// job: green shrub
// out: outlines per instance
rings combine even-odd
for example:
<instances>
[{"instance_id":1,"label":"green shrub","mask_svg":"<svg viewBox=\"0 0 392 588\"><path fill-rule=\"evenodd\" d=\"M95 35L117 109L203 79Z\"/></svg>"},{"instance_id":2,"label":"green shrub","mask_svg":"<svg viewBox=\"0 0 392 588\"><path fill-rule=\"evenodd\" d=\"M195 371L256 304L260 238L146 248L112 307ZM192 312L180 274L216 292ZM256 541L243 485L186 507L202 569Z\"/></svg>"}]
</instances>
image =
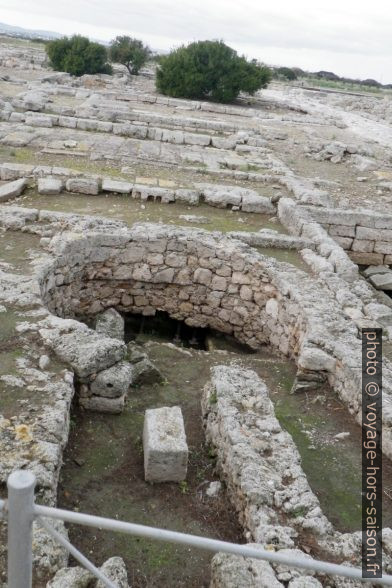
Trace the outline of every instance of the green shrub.
<instances>
[{"instance_id":1,"label":"green shrub","mask_svg":"<svg viewBox=\"0 0 392 588\"><path fill-rule=\"evenodd\" d=\"M291 68L285 67L280 67L275 69L275 71L278 77L282 77L286 79L286 80L293 81L297 79L297 75L295 71Z\"/></svg>"},{"instance_id":2,"label":"green shrub","mask_svg":"<svg viewBox=\"0 0 392 588\"><path fill-rule=\"evenodd\" d=\"M124 65L127 69L130 75L137 75L140 70L150 57L151 51L149 47L143 44L142 40L135 39L128 36L119 36L110 43L109 56L111 61Z\"/></svg>"},{"instance_id":3,"label":"green shrub","mask_svg":"<svg viewBox=\"0 0 392 588\"><path fill-rule=\"evenodd\" d=\"M81 76L85 74L91 74L104 73L108 74L112 73L111 67L107 62L107 51L105 47L99 43L91 42L85 37L76 35L70 38L66 37L49 42L46 46L46 51L50 61L50 65L57 71L63 71L76 76Z\"/></svg>"},{"instance_id":4,"label":"green shrub","mask_svg":"<svg viewBox=\"0 0 392 588\"><path fill-rule=\"evenodd\" d=\"M237 52L220 41L199 41L180 47L169 54L160 58L157 73L156 85L158 91L169 96L193 99L210 99L214 101L226 103L235 100L241 91L252 94L261 88L265 88L271 79L271 73L269 69L255 61L249 62L243 57L238 56Z\"/></svg>"}]
</instances>

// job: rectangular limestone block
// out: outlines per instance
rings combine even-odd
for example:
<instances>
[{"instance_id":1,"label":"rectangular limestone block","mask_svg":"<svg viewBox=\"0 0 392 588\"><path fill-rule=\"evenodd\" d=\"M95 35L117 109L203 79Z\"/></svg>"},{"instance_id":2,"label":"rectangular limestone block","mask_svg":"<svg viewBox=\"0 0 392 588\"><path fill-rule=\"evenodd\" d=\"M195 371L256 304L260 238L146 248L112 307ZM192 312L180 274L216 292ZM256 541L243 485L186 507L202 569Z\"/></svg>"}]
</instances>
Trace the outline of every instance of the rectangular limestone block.
<instances>
[{"instance_id":1,"label":"rectangular limestone block","mask_svg":"<svg viewBox=\"0 0 392 588\"><path fill-rule=\"evenodd\" d=\"M132 183L105 178L102 184L102 188L103 192L112 192L122 194L130 194L133 188L133 184Z\"/></svg>"},{"instance_id":2,"label":"rectangular limestone block","mask_svg":"<svg viewBox=\"0 0 392 588\"><path fill-rule=\"evenodd\" d=\"M380 241L379 241L375 243L374 252L379 253L390 255L392 254L392 242Z\"/></svg>"},{"instance_id":3,"label":"rectangular limestone block","mask_svg":"<svg viewBox=\"0 0 392 588\"><path fill-rule=\"evenodd\" d=\"M49 177L44 178L38 178L38 193L44 195L57 195L61 193L63 188L63 183L61 179Z\"/></svg>"},{"instance_id":4,"label":"rectangular limestone block","mask_svg":"<svg viewBox=\"0 0 392 588\"><path fill-rule=\"evenodd\" d=\"M380 253L363 253L351 251L347 253L353 262L362 265L382 265L384 261L384 255Z\"/></svg>"},{"instance_id":5,"label":"rectangular limestone block","mask_svg":"<svg viewBox=\"0 0 392 588\"><path fill-rule=\"evenodd\" d=\"M352 247L353 241L353 239L339 236L335 236L333 237L336 243L337 242L343 249L348 250Z\"/></svg>"},{"instance_id":6,"label":"rectangular limestone block","mask_svg":"<svg viewBox=\"0 0 392 588\"><path fill-rule=\"evenodd\" d=\"M375 245L374 241L364 240L356 238L353 242L352 247L352 251L356 252L365 253L372 253L374 249L374 245Z\"/></svg>"},{"instance_id":7,"label":"rectangular limestone block","mask_svg":"<svg viewBox=\"0 0 392 588\"><path fill-rule=\"evenodd\" d=\"M185 480L187 472L188 450L182 414L180 407L164 407L162 408L146 410L144 423L143 438L144 460L145 480L151 482L179 482Z\"/></svg>"},{"instance_id":8,"label":"rectangular limestone block","mask_svg":"<svg viewBox=\"0 0 392 588\"><path fill-rule=\"evenodd\" d=\"M368 228L360 226L357 226L356 231L356 236L358 239L369 240L374 240L387 241L392 242L392 230L384 229L378 228L380 229Z\"/></svg>"},{"instance_id":9,"label":"rectangular limestone block","mask_svg":"<svg viewBox=\"0 0 392 588\"><path fill-rule=\"evenodd\" d=\"M328 231L331 237L337 236L342 237L351 238L355 237L355 227L353 226L339 225L330 225Z\"/></svg>"},{"instance_id":10,"label":"rectangular limestone block","mask_svg":"<svg viewBox=\"0 0 392 588\"><path fill-rule=\"evenodd\" d=\"M93 178L73 178L67 180L66 185L66 190L69 192L91 195L97 195L100 190L100 183L97 179Z\"/></svg>"}]
</instances>

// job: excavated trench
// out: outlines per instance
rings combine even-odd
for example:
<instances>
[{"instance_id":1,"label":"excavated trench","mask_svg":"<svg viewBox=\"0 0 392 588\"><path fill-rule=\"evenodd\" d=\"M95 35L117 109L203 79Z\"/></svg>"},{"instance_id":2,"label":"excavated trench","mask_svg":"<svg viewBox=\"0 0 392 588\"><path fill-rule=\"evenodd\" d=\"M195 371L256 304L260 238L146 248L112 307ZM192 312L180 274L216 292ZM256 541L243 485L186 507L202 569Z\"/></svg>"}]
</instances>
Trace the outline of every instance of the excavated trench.
<instances>
[{"instance_id":1,"label":"excavated trench","mask_svg":"<svg viewBox=\"0 0 392 588\"><path fill-rule=\"evenodd\" d=\"M303 468L324 512L338 530L345 532L359 530L361 525L361 431L328 386L303 394L290 394L296 371L293 363L275 353L267 346L256 352L228 337L209 329L193 328L169 317L166 313L159 312L153 317L131 314L125 314L125 338L145 351L163 375L164 384L147 384L131 389L123 414L118 416L89 413L76 408L72 419L73 425L60 480L59 501L60 506L172 529L234 541L245 541L224 487L218 497L209 498L205 492L210 482L219 479L214 469L215 457L213 449L205 444L201 415L200 400L203 387L209 380L211 366L233 364L253 370L267 383L277 416L283 426L292 436L301 455ZM89 549L91 557L99 563L115 552L124 556L133 586L171 586L173 576L178 586L208 586L210 554L126 537L113 537L101 532L71 529L71 539L82 550ZM190 453L188 476L185 483L150 485L144 482L143 469L142 433L144 412L146 408L179 405L183 412ZM388 495L392 480L392 472L388 462L384 470L384 526L392 525L392 503ZM350 433L343 441L334 437L341 432ZM309 549L308 537L304 537L302 547ZM182 566L186 557L187 567Z\"/></svg>"},{"instance_id":2,"label":"excavated trench","mask_svg":"<svg viewBox=\"0 0 392 588\"><path fill-rule=\"evenodd\" d=\"M175 202L168 204L159 202L143 201L126 196L110 194L100 194L95 196L70 194L65 197L61 195L57 197L41 195L32 190L14 201L18 206L29 207L60 212L91 215L100 215L122 221L130 226L138 222L150 222L165 223L171 225L185 225L207 229L211 231L220 231L224 233L230 231L257 231L263 228L273 229L283 234L288 233L279 222L270 221L271 215L248 213L212 207L204 203L197 206L190 206L185 203ZM194 217L191 221L185 219L189 216Z\"/></svg>"},{"instance_id":3,"label":"excavated trench","mask_svg":"<svg viewBox=\"0 0 392 588\"><path fill-rule=\"evenodd\" d=\"M241 535L236 515L229 507L225 491L216 499L205 499L204 484L217 479L214 470L214 452L205 446L201 417L200 399L203 386L209 379L211 366L232 363L255 370L266 382L280 423L291 433L301 455L303 468L324 512L339 531L359 530L361 497L360 458L361 430L328 385L305 394L290 394L296 371L295 363L278 354L286 342L295 349L304 329L295 297L283 298L276 287L284 288L279 276L297 279L293 268L283 264L277 266L246 247L214 241L203 232L167 232L163 226L154 236L150 225L124 237L93 236L93 248L88 238L78 238L61 248L61 256L44 277L41 286L43 300L51 311L62 317L72 317L89 322L104 308L113 307L125 315L127 327L127 337L142 345L163 375L164 384L147 384L131 390L123 414L119 416L98 415L76 409L59 492L59 505L66 507L142 523L238 541ZM209 554L183 552L176 547L161 546L123 537L114 539L101 533L71 530L71 538L76 545L88 551L98 564L115 552L124 556L135 586L170 586L174 575L180 586L208 585ZM186 483L151 486L144 482L141 437L145 409L178 404L183 411L190 450L189 476ZM225 275L225 291L230 292L231 314L208 308L213 301L203 280L211 281L211 260L223 260L214 268ZM392 512L389 491L392 486L392 473L388 462L384 469L384 526L392 524ZM282 311L272 317L264 310L270 300L279 301ZM278 281L270 276L280 270ZM189 266L195 279L189 281ZM219 289L223 280L214 280ZM312 553L312 547L304 544L304 548ZM241 303L247 312L238 311ZM335 437L345 432L344 440ZM231 264L230 277L226 268Z\"/></svg>"}]
</instances>

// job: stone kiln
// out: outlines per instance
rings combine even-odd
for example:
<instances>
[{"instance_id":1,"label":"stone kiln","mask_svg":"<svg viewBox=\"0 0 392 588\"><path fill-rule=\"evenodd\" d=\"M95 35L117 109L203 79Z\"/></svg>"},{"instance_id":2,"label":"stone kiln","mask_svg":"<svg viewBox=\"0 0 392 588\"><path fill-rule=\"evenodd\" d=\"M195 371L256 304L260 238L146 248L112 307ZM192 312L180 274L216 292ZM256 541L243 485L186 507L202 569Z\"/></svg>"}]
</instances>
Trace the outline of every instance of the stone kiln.
<instances>
[{"instance_id":1,"label":"stone kiln","mask_svg":"<svg viewBox=\"0 0 392 588\"><path fill-rule=\"evenodd\" d=\"M111 307L124 312L152 315L158 310L167 312L172 318L185 321L189 326L210 328L233 335L237 340L255 349L265 344L270 344L285 355L295 359L300 371L320 382L320 375L328 381L358 420L360 416L360 341L356 327L320 279L311 277L291 266L265 257L246 245L224 237L218 233L145 224L118 231L116 235L101 233L79 234L73 233L58 235L51 241L50 249L55 259L42 268L39 278L42 300L49 310L61 317L89 318ZM385 409L384 451L391 456L392 439L389 424L389 411ZM123 360L116 357L113 363Z\"/></svg>"}]
</instances>

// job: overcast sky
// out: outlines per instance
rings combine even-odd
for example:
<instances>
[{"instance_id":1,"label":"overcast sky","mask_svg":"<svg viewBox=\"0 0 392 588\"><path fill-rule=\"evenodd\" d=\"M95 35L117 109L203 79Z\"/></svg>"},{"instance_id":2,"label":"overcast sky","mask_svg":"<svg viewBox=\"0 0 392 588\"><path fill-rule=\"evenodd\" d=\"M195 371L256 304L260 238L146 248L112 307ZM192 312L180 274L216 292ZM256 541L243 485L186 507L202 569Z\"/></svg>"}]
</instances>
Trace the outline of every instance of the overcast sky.
<instances>
[{"instance_id":1,"label":"overcast sky","mask_svg":"<svg viewBox=\"0 0 392 588\"><path fill-rule=\"evenodd\" d=\"M81 33L96 39L109 40L120 34L128 34L142 39L155 49L165 50L193 40L221 39L250 58L258 58L272 65L298 66L310 70L329 70L341 75L362 78L374 78L384 83L392 83L392 0L318 0L211 0L68 0L61 2L54 0L0 0L0 22L28 28L54 31L66 34Z\"/></svg>"}]
</instances>

